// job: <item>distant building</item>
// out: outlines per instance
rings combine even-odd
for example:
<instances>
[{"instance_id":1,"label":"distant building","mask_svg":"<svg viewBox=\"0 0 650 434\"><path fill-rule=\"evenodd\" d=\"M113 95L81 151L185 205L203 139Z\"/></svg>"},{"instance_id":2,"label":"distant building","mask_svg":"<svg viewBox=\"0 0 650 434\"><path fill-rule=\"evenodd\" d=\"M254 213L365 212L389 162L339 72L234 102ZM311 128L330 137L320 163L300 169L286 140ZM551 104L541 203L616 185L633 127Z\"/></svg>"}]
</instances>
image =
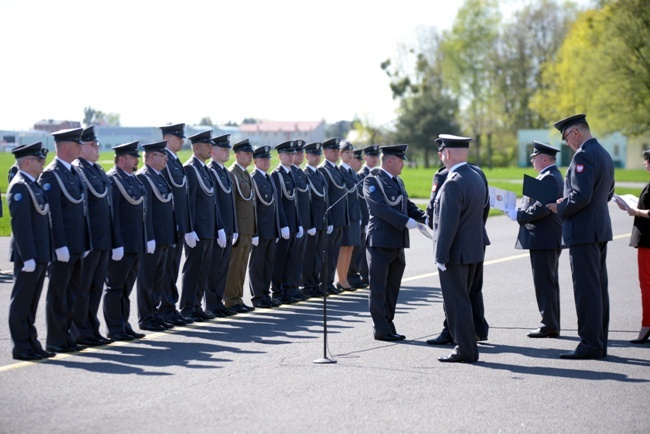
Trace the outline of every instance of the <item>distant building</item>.
<instances>
[{"instance_id":1,"label":"distant building","mask_svg":"<svg viewBox=\"0 0 650 434\"><path fill-rule=\"evenodd\" d=\"M81 123L77 121L59 120L48 119L46 120L42 120L34 124L34 130L44 131L50 133L63 129L81 128Z\"/></svg>"},{"instance_id":2,"label":"distant building","mask_svg":"<svg viewBox=\"0 0 650 434\"><path fill-rule=\"evenodd\" d=\"M45 131L31 130L24 131L16 130L0 130L0 152L10 152L15 147L21 145L28 145L41 141L44 147L51 151L54 149L54 141L50 133Z\"/></svg>"},{"instance_id":3,"label":"distant building","mask_svg":"<svg viewBox=\"0 0 650 434\"><path fill-rule=\"evenodd\" d=\"M254 124L242 124L239 128L242 138L248 138L251 143L254 147L264 145L274 146L285 141L301 139L306 141L307 143L324 141L325 137L325 121L283 121L281 122L264 120Z\"/></svg>"},{"instance_id":4,"label":"distant building","mask_svg":"<svg viewBox=\"0 0 650 434\"><path fill-rule=\"evenodd\" d=\"M518 130L518 167L524 167L531 166L530 157L533 147L532 142L535 140L551 145L561 150L557 157L557 166L568 166L574 153L561 139L559 132L555 130L541 129L526 129L524 130ZM593 136L598 139L599 143L609 152L616 168L624 168L628 167L628 141L627 137L619 133L615 133L601 136L596 132L592 132Z\"/></svg>"}]
</instances>

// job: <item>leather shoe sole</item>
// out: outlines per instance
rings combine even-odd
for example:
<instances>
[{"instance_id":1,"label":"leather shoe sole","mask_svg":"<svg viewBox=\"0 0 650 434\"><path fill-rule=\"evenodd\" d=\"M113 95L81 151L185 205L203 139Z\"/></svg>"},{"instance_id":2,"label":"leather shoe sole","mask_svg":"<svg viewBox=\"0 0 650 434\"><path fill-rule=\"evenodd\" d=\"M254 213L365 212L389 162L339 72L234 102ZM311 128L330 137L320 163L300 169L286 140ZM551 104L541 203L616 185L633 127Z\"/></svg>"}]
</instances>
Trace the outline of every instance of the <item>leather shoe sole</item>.
<instances>
[{"instance_id":1,"label":"leather shoe sole","mask_svg":"<svg viewBox=\"0 0 650 434\"><path fill-rule=\"evenodd\" d=\"M597 355L586 353L579 353L575 351L572 351L574 352L561 354L558 356L563 359L599 359L603 357L601 355Z\"/></svg>"},{"instance_id":2,"label":"leather shoe sole","mask_svg":"<svg viewBox=\"0 0 650 434\"><path fill-rule=\"evenodd\" d=\"M451 354L447 356L442 356L437 359L441 362L450 363L469 363L462 359L459 355L455 354Z\"/></svg>"},{"instance_id":3,"label":"leather shoe sole","mask_svg":"<svg viewBox=\"0 0 650 434\"><path fill-rule=\"evenodd\" d=\"M389 334L379 335L375 335L374 338L375 340L386 341L399 341L404 339L405 337L404 336L391 333L387 333Z\"/></svg>"}]
</instances>

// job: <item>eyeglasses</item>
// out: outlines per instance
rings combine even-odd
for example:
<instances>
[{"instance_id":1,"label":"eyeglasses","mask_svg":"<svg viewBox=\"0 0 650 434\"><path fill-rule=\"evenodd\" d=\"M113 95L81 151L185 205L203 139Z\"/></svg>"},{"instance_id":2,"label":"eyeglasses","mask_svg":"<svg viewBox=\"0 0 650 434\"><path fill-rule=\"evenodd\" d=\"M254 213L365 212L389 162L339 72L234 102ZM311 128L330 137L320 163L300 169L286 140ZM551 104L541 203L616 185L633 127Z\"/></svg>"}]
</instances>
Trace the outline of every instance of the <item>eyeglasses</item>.
<instances>
[{"instance_id":1,"label":"eyeglasses","mask_svg":"<svg viewBox=\"0 0 650 434\"><path fill-rule=\"evenodd\" d=\"M563 141L566 141L568 136L569 136L569 134L573 132L574 130L575 132L575 128L571 130L567 130L562 138Z\"/></svg>"}]
</instances>

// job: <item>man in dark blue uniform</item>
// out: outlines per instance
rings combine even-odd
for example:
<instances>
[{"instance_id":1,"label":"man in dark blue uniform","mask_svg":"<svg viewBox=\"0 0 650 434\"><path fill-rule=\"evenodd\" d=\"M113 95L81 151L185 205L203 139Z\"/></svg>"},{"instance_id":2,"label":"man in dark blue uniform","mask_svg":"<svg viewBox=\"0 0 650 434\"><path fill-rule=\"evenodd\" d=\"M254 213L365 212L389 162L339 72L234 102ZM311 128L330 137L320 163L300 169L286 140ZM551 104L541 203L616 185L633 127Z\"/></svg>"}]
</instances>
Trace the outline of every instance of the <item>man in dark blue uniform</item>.
<instances>
[{"instance_id":1,"label":"man in dark blue uniform","mask_svg":"<svg viewBox=\"0 0 650 434\"><path fill-rule=\"evenodd\" d=\"M256 208L257 233L252 239L252 248L249 265L249 283L252 299L254 305L264 302L262 307L266 307L270 304L274 307L280 306L283 301L279 299L271 297L270 292L275 256L275 245L278 238L282 236L285 240L290 238L283 207L279 203L279 195L274 183L268 173L270 166L270 146L264 145L255 149L253 153L255 168L251 176L253 183L253 189L255 193Z\"/></svg>"},{"instance_id":2,"label":"man in dark blue uniform","mask_svg":"<svg viewBox=\"0 0 650 434\"><path fill-rule=\"evenodd\" d=\"M314 222L315 234L307 237L302 271L303 293L306 297L314 297L323 295L321 291L322 276L321 276L325 235L333 226L328 226L324 211L328 208L327 187L326 180L318 169L322 156L322 143L314 142L305 146L306 159L308 163L304 170L310 191L310 201L311 213Z\"/></svg>"},{"instance_id":3,"label":"man in dark blue uniform","mask_svg":"<svg viewBox=\"0 0 650 434\"><path fill-rule=\"evenodd\" d=\"M326 252L325 252L327 264L326 275L321 277L326 286L328 293L333 294L340 294L342 291L334 286L334 277L338 260L344 227L350 224L347 202L347 187L342 174L336 165L339 158L339 148L340 138L330 138L322 143L322 147L325 157L325 161L319 166L319 170L327 182L327 194L329 202L328 206L332 207L329 211L328 216L328 230L325 238L326 246ZM329 229L331 225L332 230Z\"/></svg>"},{"instance_id":4,"label":"man in dark blue uniform","mask_svg":"<svg viewBox=\"0 0 650 434\"><path fill-rule=\"evenodd\" d=\"M225 232L219 217L213 181L205 162L211 156L213 143L210 130L195 134L189 138L192 143L193 156L185 163L184 167L188 182L188 199L190 210L190 220L194 231L185 235L185 254L186 258L182 273L182 291L180 303L180 310L182 315L189 320L199 322L214 318L215 314L206 312L201 308L201 304L208 287L208 280L212 262L213 245L218 236L221 247L225 247Z\"/></svg>"},{"instance_id":5,"label":"man in dark blue uniform","mask_svg":"<svg viewBox=\"0 0 650 434\"><path fill-rule=\"evenodd\" d=\"M206 311L210 312L219 317L223 317L238 313L245 313L255 309L242 303L224 305L224 296L233 244L237 242L238 236L237 219L235 207L233 184L228 171L224 165L229 160L231 146L229 138L230 133L214 138L211 154L212 160L208 167L213 178L218 206L219 215L222 222L225 239L225 243L213 247L213 254L211 271L208 280L208 290L205 295L206 301Z\"/></svg>"},{"instance_id":6,"label":"man in dark blue uniform","mask_svg":"<svg viewBox=\"0 0 650 434\"><path fill-rule=\"evenodd\" d=\"M302 271L301 260L304 265L304 258L306 253L307 239L316 235L316 229L314 224L311 206L311 191L306 173L300 168L305 158L305 140L294 140L295 149L294 160L291 166L291 173L295 183L296 189L298 213L301 221L304 233L302 237L296 239L294 247L296 258L301 258L290 269L289 286L296 289L289 294L292 298L303 300L309 298L299 288L304 286L302 279Z\"/></svg>"},{"instance_id":7,"label":"man in dark blue uniform","mask_svg":"<svg viewBox=\"0 0 650 434\"><path fill-rule=\"evenodd\" d=\"M158 313L165 321L174 325L184 325L193 320L184 318L176 308L176 304L179 300L179 292L177 286L181 258L183 251L183 242L186 237L191 238L190 243L194 240L192 235L193 231L189 215L189 206L187 197L188 191L187 179L183 165L176 154L182 149L185 137L184 130L185 124L181 123L159 127L166 144L165 152L168 158L167 164L162 173L172 189L174 198L174 212L176 224L177 238L173 245L169 245L164 283Z\"/></svg>"},{"instance_id":8,"label":"man in dark blue uniform","mask_svg":"<svg viewBox=\"0 0 650 434\"><path fill-rule=\"evenodd\" d=\"M568 168L565 179L563 198L547 206L551 211L556 212L563 222L563 244L568 245L571 265L575 300L578 320L578 334L582 340L573 352L559 355L563 359L598 359L607 356L609 313L608 279L606 263L607 251L607 242L612 240L612 230L608 204L613 195L615 186L613 162L610 155L591 134L585 114L578 114L558 121L553 125L562 133L562 138L575 153Z\"/></svg>"},{"instance_id":9,"label":"man in dark blue uniform","mask_svg":"<svg viewBox=\"0 0 650 434\"><path fill-rule=\"evenodd\" d=\"M138 180L144 185L146 192L146 207L155 243L155 250L151 253L143 256L137 279L138 320L140 329L152 331L161 331L172 328L174 324L165 321L158 310L164 285L165 274L170 245L174 244L177 239L173 194L170 186L162 175L168 160L165 150L167 141L161 141L142 145L145 155L145 165L137 174Z\"/></svg>"},{"instance_id":10,"label":"man in dark blue uniform","mask_svg":"<svg viewBox=\"0 0 650 434\"><path fill-rule=\"evenodd\" d=\"M113 146L115 154L115 165L107 174L112 183L112 197L113 223L116 227L117 240L112 251L107 274L103 308L109 338L120 341L127 341L144 337L142 333L135 332L129 323L130 309L130 295L137 278L138 272L145 253L153 254L155 250L155 241L152 227L151 214L147 212L147 204L146 189L135 175L140 157L138 150L139 141Z\"/></svg>"},{"instance_id":11,"label":"man in dark blue uniform","mask_svg":"<svg viewBox=\"0 0 650 434\"><path fill-rule=\"evenodd\" d=\"M291 169L294 160L295 146L293 141L286 141L276 146L280 162L279 166L273 171L271 177L274 182L278 197L278 205L281 209L286 219L286 225L281 227L281 237L275 245L275 260L272 278L272 297L288 304L303 300L302 296L299 292L299 281L292 280L295 276L292 271L298 261L297 251L295 247L298 239L303 237L304 231L298 210L296 184ZM285 231L288 231L288 237L285 238Z\"/></svg>"},{"instance_id":12,"label":"man in dark blue uniform","mask_svg":"<svg viewBox=\"0 0 650 434\"><path fill-rule=\"evenodd\" d=\"M53 352L72 352L87 348L75 342L75 338L71 332L73 306L81 290L82 266L82 257L92 249L87 214L87 199L84 186L72 162L79 156L81 148L81 135L84 129L78 128L57 131L52 134L56 143L56 157L40 175L38 182L44 191L50 208L53 231L53 246L55 250L55 260L50 267L50 277L46 305L46 315L48 332L46 349Z\"/></svg>"},{"instance_id":13,"label":"man in dark blue uniform","mask_svg":"<svg viewBox=\"0 0 650 434\"><path fill-rule=\"evenodd\" d=\"M38 360L48 357L52 357L56 354L44 350L37 338L37 333L34 322L48 264L52 258L52 250L49 206L44 193L36 181L43 169L48 149L43 149L41 141L33 144L17 146L12 150L18 169L8 187L7 198L11 219L12 237L10 247L10 258L14 265L14 282L9 309L9 327L13 344L13 358L19 360Z\"/></svg>"},{"instance_id":14,"label":"man in dark blue uniform","mask_svg":"<svg viewBox=\"0 0 650 434\"><path fill-rule=\"evenodd\" d=\"M433 206L434 232L434 257L438 270L448 325L456 346L450 355L438 358L442 362L476 362L479 356L477 347L472 305L470 296L477 266L484 258L485 247L489 242L483 221L487 189L484 181L477 171L467 164L468 149L471 138L443 134L439 136L439 156L448 171L448 175L437 196Z\"/></svg>"},{"instance_id":15,"label":"man in dark blue uniform","mask_svg":"<svg viewBox=\"0 0 650 434\"><path fill-rule=\"evenodd\" d=\"M404 186L399 176L403 167L407 145L381 146L382 158L381 168L373 175L367 176L364 181L364 193L369 209L369 222L366 243L368 254L370 286L369 307L374 326L374 339L385 341L397 341L405 339L404 335L398 334L393 321L402 277L406 266L404 250L410 246L409 229L417 228L417 222L423 222L427 219L425 213L409 200Z\"/></svg>"},{"instance_id":16,"label":"man in dark blue uniform","mask_svg":"<svg viewBox=\"0 0 650 434\"><path fill-rule=\"evenodd\" d=\"M79 175L85 185L88 199L88 212L90 223L92 244L93 248L83 260L82 278L81 282L82 287L73 310L73 324L76 330L76 343L91 346L103 345L112 342L101 335L98 313L108 267L110 254L116 240L115 227L112 222L111 198L112 200L111 182L101 166L97 162L99 155L99 142L92 125L83 130L80 157L72 163L78 170Z\"/></svg>"},{"instance_id":17,"label":"man in dark blue uniform","mask_svg":"<svg viewBox=\"0 0 650 434\"><path fill-rule=\"evenodd\" d=\"M560 333L560 300L558 268L562 245L562 223L557 214L551 212L545 205L531 198L524 197L520 209L506 211L510 219L518 222L520 226L515 248L529 250L536 296L538 306L541 317L542 326L528 333L528 337L533 338L558 337ZM559 149L538 141L533 141L534 150L530 156L533 167L539 174L536 178L553 186L557 190L556 198L562 197L563 191L563 178L556 165L556 155Z\"/></svg>"}]
</instances>

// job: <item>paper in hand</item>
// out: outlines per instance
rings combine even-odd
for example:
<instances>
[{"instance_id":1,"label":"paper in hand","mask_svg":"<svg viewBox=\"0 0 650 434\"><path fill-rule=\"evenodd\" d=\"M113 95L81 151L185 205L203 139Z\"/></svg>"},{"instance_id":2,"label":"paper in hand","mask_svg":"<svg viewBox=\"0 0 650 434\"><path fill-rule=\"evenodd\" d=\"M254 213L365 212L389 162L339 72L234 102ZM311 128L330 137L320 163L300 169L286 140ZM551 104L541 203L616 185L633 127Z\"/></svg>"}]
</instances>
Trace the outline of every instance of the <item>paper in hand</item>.
<instances>
[{"instance_id":1,"label":"paper in hand","mask_svg":"<svg viewBox=\"0 0 650 434\"><path fill-rule=\"evenodd\" d=\"M516 195L514 192L490 186L488 187L490 199L490 207L505 211L509 209L516 209Z\"/></svg>"},{"instance_id":2,"label":"paper in hand","mask_svg":"<svg viewBox=\"0 0 650 434\"><path fill-rule=\"evenodd\" d=\"M626 194L621 196L614 194L611 200L620 204L627 210L631 208L635 208L638 207L638 198L631 194Z\"/></svg>"}]
</instances>

